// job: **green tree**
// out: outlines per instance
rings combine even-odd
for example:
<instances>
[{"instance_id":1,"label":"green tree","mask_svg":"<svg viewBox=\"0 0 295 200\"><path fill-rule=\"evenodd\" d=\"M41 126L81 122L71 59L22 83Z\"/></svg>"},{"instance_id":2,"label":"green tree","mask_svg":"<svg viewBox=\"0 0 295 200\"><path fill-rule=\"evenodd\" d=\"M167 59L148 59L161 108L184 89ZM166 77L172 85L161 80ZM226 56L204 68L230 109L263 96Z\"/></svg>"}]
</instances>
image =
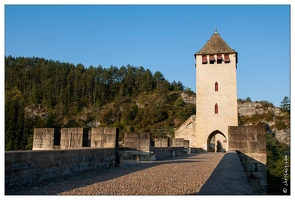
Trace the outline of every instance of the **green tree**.
<instances>
[{"instance_id":1,"label":"green tree","mask_svg":"<svg viewBox=\"0 0 295 200\"><path fill-rule=\"evenodd\" d=\"M285 96L282 102L281 103L280 108L282 111L287 113L290 114L290 101L289 97Z\"/></svg>"},{"instance_id":2,"label":"green tree","mask_svg":"<svg viewBox=\"0 0 295 200\"><path fill-rule=\"evenodd\" d=\"M281 143L274 137L274 135L266 133L267 158L267 179L268 184L267 185L268 193L277 194L283 194L282 192L282 188L277 186L280 185L285 181L285 174L286 166L290 166L290 149L287 144ZM290 176L288 176L287 179L288 183L290 183Z\"/></svg>"},{"instance_id":3,"label":"green tree","mask_svg":"<svg viewBox=\"0 0 295 200\"><path fill-rule=\"evenodd\" d=\"M35 84L34 83L30 93L30 99L33 104L37 104L37 105L41 104L42 100L42 91L39 87L38 89L38 86Z\"/></svg>"},{"instance_id":4,"label":"green tree","mask_svg":"<svg viewBox=\"0 0 295 200\"><path fill-rule=\"evenodd\" d=\"M164 77L162 73L158 71L156 71L154 75L155 85L156 89L159 91L161 91L163 86Z\"/></svg>"},{"instance_id":5,"label":"green tree","mask_svg":"<svg viewBox=\"0 0 295 200\"><path fill-rule=\"evenodd\" d=\"M263 109L266 109L270 107L274 107L274 105L270 102L266 100L262 100L258 103L260 103Z\"/></svg>"},{"instance_id":6,"label":"green tree","mask_svg":"<svg viewBox=\"0 0 295 200\"><path fill-rule=\"evenodd\" d=\"M245 100L245 102L252 102L250 97L247 97Z\"/></svg>"},{"instance_id":7,"label":"green tree","mask_svg":"<svg viewBox=\"0 0 295 200\"><path fill-rule=\"evenodd\" d=\"M152 91L153 89L153 77L152 72L148 69L144 71L142 77L143 75L143 80L142 87L145 94L147 94L147 93Z\"/></svg>"},{"instance_id":8,"label":"green tree","mask_svg":"<svg viewBox=\"0 0 295 200\"><path fill-rule=\"evenodd\" d=\"M21 91L16 88L13 88L15 89L5 91L5 150L16 150L25 149L25 146L22 141L24 134L23 136L24 130L24 108Z\"/></svg>"},{"instance_id":9,"label":"green tree","mask_svg":"<svg viewBox=\"0 0 295 200\"><path fill-rule=\"evenodd\" d=\"M171 90L174 91L183 91L184 90L184 86L183 85L179 80L176 84L176 81L174 81L170 84L171 86Z\"/></svg>"},{"instance_id":10,"label":"green tree","mask_svg":"<svg viewBox=\"0 0 295 200\"><path fill-rule=\"evenodd\" d=\"M128 103L127 105L127 103L123 105L123 109L121 117L121 122L125 124L131 125L135 125L133 124L132 123L136 116L138 111L138 109L137 105L133 102L134 103Z\"/></svg>"},{"instance_id":11,"label":"green tree","mask_svg":"<svg viewBox=\"0 0 295 200\"><path fill-rule=\"evenodd\" d=\"M182 107L185 106L185 103L181 97L178 97L174 103L175 107L176 106Z\"/></svg>"}]
</instances>

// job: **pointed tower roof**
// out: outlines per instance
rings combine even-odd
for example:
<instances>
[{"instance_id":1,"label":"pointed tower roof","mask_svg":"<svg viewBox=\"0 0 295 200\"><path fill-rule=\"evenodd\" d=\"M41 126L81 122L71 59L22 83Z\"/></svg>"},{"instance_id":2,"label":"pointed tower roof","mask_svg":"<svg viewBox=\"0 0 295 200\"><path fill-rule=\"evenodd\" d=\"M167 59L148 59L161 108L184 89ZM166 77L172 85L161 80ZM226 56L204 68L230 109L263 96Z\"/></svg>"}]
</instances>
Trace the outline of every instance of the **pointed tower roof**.
<instances>
[{"instance_id":1,"label":"pointed tower roof","mask_svg":"<svg viewBox=\"0 0 295 200\"><path fill-rule=\"evenodd\" d=\"M226 53L236 53L236 51L234 49L230 48L228 44L224 41L217 31L215 31L215 32L207 42L202 48L201 50L194 54L194 56L198 55L207 54Z\"/></svg>"}]
</instances>

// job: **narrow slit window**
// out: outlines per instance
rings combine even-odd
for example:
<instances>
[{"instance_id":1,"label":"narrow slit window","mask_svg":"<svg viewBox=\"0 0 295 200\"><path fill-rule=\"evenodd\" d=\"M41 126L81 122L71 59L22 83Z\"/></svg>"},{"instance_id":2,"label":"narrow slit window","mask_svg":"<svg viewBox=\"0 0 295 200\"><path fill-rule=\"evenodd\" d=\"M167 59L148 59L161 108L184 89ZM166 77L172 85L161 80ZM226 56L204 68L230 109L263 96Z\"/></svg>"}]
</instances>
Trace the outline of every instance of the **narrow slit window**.
<instances>
[{"instance_id":1,"label":"narrow slit window","mask_svg":"<svg viewBox=\"0 0 295 200\"><path fill-rule=\"evenodd\" d=\"M207 55L202 55L202 64L207 64L208 63L207 59Z\"/></svg>"},{"instance_id":2,"label":"narrow slit window","mask_svg":"<svg viewBox=\"0 0 295 200\"><path fill-rule=\"evenodd\" d=\"M215 107L215 114L218 114L218 104L216 102Z\"/></svg>"},{"instance_id":3,"label":"narrow slit window","mask_svg":"<svg viewBox=\"0 0 295 200\"><path fill-rule=\"evenodd\" d=\"M230 61L229 54L225 54L224 57L224 61L225 63L229 63Z\"/></svg>"},{"instance_id":4,"label":"narrow slit window","mask_svg":"<svg viewBox=\"0 0 295 200\"><path fill-rule=\"evenodd\" d=\"M222 62L222 56L223 55L219 54L217 56L217 64L221 64Z\"/></svg>"},{"instance_id":5,"label":"narrow slit window","mask_svg":"<svg viewBox=\"0 0 295 200\"><path fill-rule=\"evenodd\" d=\"M210 55L209 61L210 59L210 64L214 64L215 60L214 55Z\"/></svg>"},{"instance_id":6,"label":"narrow slit window","mask_svg":"<svg viewBox=\"0 0 295 200\"><path fill-rule=\"evenodd\" d=\"M216 80L215 85L215 91L218 91L218 82Z\"/></svg>"}]
</instances>

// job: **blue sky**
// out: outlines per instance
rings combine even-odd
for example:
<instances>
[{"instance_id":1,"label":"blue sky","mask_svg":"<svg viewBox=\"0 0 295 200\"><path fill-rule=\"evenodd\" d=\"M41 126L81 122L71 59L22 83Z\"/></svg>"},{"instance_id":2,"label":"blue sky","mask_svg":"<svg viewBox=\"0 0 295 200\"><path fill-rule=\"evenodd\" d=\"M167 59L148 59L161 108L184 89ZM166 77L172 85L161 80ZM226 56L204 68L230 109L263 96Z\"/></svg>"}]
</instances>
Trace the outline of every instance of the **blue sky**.
<instances>
[{"instance_id":1,"label":"blue sky","mask_svg":"<svg viewBox=\"0 0 295 200\"><path fill-rule=\"evenodd\" d=\"M25 5L4 5L4 54L13 56L38 57L76 64L80 63L87 67L100 65L107 68L113 65L119 67L129 64L137 67L141 66L154 72L160 71L169 82L174 80L182 82L184 86L196 91L196 77L194 53L200 50L214 32L216 26L219 33L229 46L238 52L237 79L238 97L243 99L250 97L253 101L268 100L278 107L285 96L290 97L290 51L291 47L290 38L290 5L193 5L189 5L43 5L39 6Z\"/></svg>"}]
</instances>

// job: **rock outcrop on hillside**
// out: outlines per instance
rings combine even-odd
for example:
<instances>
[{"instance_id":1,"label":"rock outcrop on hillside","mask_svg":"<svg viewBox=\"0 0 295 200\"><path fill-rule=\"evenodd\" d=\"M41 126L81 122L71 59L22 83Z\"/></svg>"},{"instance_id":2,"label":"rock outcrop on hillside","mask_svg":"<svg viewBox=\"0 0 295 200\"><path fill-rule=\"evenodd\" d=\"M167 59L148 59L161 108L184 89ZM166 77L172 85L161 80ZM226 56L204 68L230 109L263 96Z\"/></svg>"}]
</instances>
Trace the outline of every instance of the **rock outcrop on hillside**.
<instances>
[{"instance_id":1,"label":"rock outcrop on hillside","mask_svg":"<svg viewBox=\"0 0 295 200\"><path fill-rule=\"evenodd\" d=\"M239 121L240 125L248 126L252 125L265 124L267 125L267 133L274 134L278 141L283 142L290 145L290 117L283 113L280 108L270 105L272 104L264 104L262 100L262 102L242 102L238 101L238 111L240 120ZM196 104L196 98L194 94L194 96L190 96L185 93L182 93L181 96L183 100L187 103Z\"/></svg>"},{"instance_id":2,"label":"rock outcrop on hillside","mask_svg":"<svg viewBox=\"0 0 295 200\"><path fill-rule=\"evenodd\" d=\"M243 116L249 116L253 115L257 113L258 114L264 114L268 112L270 112L274 114L275 115L282 115L282 114L279 108L275 107L269 107L265 108L260 104L262 103L256 102L243 102L245 103L238 102L238 113Z\"/></svg>"},{"instance_id":3,"label":"rock outcrop on hillside","mask_svg":"<svg viewBox=\"0 0 295 200\"><path fill-rule=\"evenodd\" d=\"M196 95L190 95L184 92L182 94L181 92L181 97L185 103L197 104L196 103Z\"/></svg>"},{"instance_id":4,"label":"rock outcrop on hillside","mask_svg":"<svg viewBox=\"0 0 295 200\"><path fill-rule=\"evenodd\" d=\"M285 114L287 113L283 113L280 108L274 106L266 105L261 104L263 103L257 102L238 102L238 112L240 117L244 119L243 124L244 126L251 125L257 125L257 123L262 123L267 125L267 132L275 135L279 142L282 142L287 144L290 145L290 117Z\"/></svg>"}]
</instances>

